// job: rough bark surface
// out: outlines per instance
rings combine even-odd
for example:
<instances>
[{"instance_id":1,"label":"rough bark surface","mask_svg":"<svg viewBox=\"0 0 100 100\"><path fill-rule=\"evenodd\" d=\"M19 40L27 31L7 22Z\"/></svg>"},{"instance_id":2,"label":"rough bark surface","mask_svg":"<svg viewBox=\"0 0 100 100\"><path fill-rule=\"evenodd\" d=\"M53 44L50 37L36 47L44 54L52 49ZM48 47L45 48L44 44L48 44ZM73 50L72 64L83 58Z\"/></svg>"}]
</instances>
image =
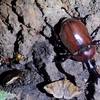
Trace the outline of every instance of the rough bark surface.
<instances>
[{"instance_id":1,"label":"rough bark surface","mask_svg":"<svg viewBox=\"0 0 100 100\"><path fill-rule=\"evenodd\" d=\"M74 61L69 59L61 63L57 63L53 62L53 60L56 55L54 48L54 46L50 41L50 40L52 36L51 32L51 28L47 25L46 20L53 27L61 18L66 17L70 18L69 14L65 12L65 10L61 8L63 7L73 16L78 17L76 16L84 17L89 14L90 14L86 20L86 26L90 34L100 25L100 1L98 0L1 0L0 3L0 53L5 57L13 58L13 54L16 50L20 52L26 59L16 64L17 63L11 63L11 67L24 71L24 76L17 80L13 85L9 85L8 87L4 87L0 86L0 90L1 89L17 94L17 97L10 100L58 100L56 99L50 95L46 94L46 92L42 89L45 84L53 81L58 80L69 74L71 75L73 79L75 78L76 85L82 88L86 88L86 83L85 83L89 76L87 69L83 70L82 63L80 62ZM94 57L98 70L99 73L100 71L100 49L98 46L96 53ZM99 100L100 98L100 84L96 85L95 86L94 100ZM73 100L91 100L89 99L88 99L84 91L81 95L76 98L71 99ZM4 66L0 68L0 73L10 69L12 69L5 65ZM97 34L96 39L100 39L100 34ZM16 46L16 42L19 38L19 42ZM65 100L63 99L58 99L61 100Z\"/></svg>"}]
</instances>

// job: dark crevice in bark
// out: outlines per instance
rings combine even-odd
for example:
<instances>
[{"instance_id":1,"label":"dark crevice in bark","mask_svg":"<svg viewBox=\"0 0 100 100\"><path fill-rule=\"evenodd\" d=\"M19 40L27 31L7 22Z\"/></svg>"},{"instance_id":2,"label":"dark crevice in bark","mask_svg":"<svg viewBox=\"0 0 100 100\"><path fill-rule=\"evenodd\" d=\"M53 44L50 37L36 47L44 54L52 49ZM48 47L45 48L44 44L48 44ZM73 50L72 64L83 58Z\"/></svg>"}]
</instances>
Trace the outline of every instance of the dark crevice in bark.
<instances>
[{"instance_id":1,"label":"dark crevice in bark","mask_svg":"<svg viewBox=\"0 0 100 100\"><path fill-rule=\"evenodd\" d=\"M15 37L17 37L15 42L14 45L14 52L19 52L19 44L24 42L24 37L22 33L23 29L21 25L21 28L17 34L17 36Z\"/></svg>"},{"instance_id":2,"label":"dark crevice in bark","mask_svg":"<svg viewBox=\"0 0 100 100\"><path fill-rule=\"evenodd\" d=\"M17 13L16 8L16 4L17 0L12 0L11 5L12 3L12 11L17 15L18 19L18 21L24 25L25 25L23 16L21 16L21 15Z\"/></svg>"},{"instance_id":3,"label":"dark crevice in bark","mask_svg":"<svg viewBox=\"0 0 100 100\"><path fill-rule=\"evenodd\" d=\"M43 17L44 15L43 8L41 6L38 2L39 1L35 0L35 2L40 11L41 11L42 15Z\"/></svg>"},{"instance_id":4,"label":"dark crevice in bark","mask_svg":"<svg viewBox=\"0 0 100 100\"><path fill-rule=\"evenodd\" d=\"M7 17L8 18L4 17L6 16L4 15L0 12L0 18L5 25L7 26L8 30L12 31L10 32L13 33L13 29L14 30L12 26L9 21L9 13Z\"/></svg>"},{"instance_id":5,"label":"dark crevice in bark","mask_svg":"<svg viewBox=\"0 0 100 100\"><path fill-rule=\"evenodd\" d=\"M13 29L14 30L12 26L9 22L9 15L8 13L7 19L5 21L7 24L8 30L12 31L10 32L13 33Z\"/></svg>"}]
</instances>

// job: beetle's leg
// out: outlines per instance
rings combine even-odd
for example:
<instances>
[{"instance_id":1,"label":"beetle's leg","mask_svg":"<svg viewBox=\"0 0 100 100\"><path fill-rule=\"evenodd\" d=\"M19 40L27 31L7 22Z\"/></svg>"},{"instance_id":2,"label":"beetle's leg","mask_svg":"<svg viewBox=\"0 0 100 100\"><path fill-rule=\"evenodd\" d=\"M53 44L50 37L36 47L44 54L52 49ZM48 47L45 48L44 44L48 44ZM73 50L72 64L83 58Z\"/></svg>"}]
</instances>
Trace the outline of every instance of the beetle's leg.
<instances>
[{"instance_id":1,"label":"beetle's leg","mask_svg":"<svg viewBox=\"0 0 100 100\"><path fill-rule=\"evenodd\" d=\"M86 20L88 17L88 16L92 15L90 14L86 15L85 17L81 17L79 11L78 12L78 7L75 8L75 9L78 14L78 16L76 17L72 15L63 7L60 9L64 9L67 14L72 18L79 20L83 23L84 23L85 26L86 24Z\"/></svg>"},{"instance_id":2,"label":"beetle's leg","mask_svg":"<svg viewBox=\"0 0 100 100\"><path fill-rule=\"evenodd\" d=\"M95 63L93 60L88 60L85 64L87 65L88 69L90 75L88 80L89 84L91 82L93 85L94 83L98 84L98 78L100 78L100 76L96 70Z\"/></svg>"},{"instance_id":3,"label":"beetle's leg","mask_svg":"<svg viewBox=\"0 0 100 100\"><path fill-rule=\"evenodd\" d=\"M75 9L78 14L78 16L77 17L73 16L73 18L80 20L86 27L86 20L88 17L89 16L92 14L88 14L83 17L80 16L80 12L78 11L78 7L75 8Z\"/></svg>"},{"instance_id":4,"label":"beetle's leg","mask_svg":"<svg viewBox=\"0 0 100 100\"><path fill-rule=\"evenodd\" d=\"M55 62L55 64L58 70L67 77L68 81L69 79L71 83L72 82L75 86L76 85L75 78L75 76L71 75L65 71L61 65L61 63L59 62Z\"/></svg>"},{"instance_id":5,"label":"beetle's leg","mask_svg":"<svg viewBox=\"0 0 100 100\"><path fill-rule=\"evenodd\" d=\"M63 62L67 59L71 58L72 56L69 52L67 53L59 53L57 54L56 52L57 55L54 59L53 61L56 62Z\"/></svg>"},{"instance_id":6,"label":"beetle's leg","mask_svg":"<svg viewBox=\"0 0 100 100\"><path fill-rule=\"evenodd\" d=\"M93 42L89 45L93 46L100 45L100 40L96 40L92 41Z\"/></svg>"},{"instance_id":7,"label":"beetle's leg","mask_svg":"<svg viewBox=\"0 0 100 100\"><path fill-rule=\"evenodd\" d=\"M54 32L55 35L54 28L47 22L47 18L46 16L44 20L46 24L49 28L50 28L52 32Z\"/></svg>"},{"instance_id":8,"label":"beetle's leg","mask_svg":"<svg viewBox=\"0 0 100 100\"><path fill-rule=\"evenodd\" d=\"M90 83L92 82L88 83L86 88L85 91L86 100L94 100L95 89L95 85L93 84Z\"/></svg>"},{"instance_id":9,"label":"beetle's leg","mask_svg":"<svg viewBox=\"0 0 100 100\"><path fill-rule=\"evenodd\" d=\"M47 22L47 18L46 16L44 20L46 24L51 30L51 32L52 36L49 38L46 37L53 46L55 46L59 44L61 42L54 28L55 27L53 27ZM43 32L44 28L42 31L42 35L44 35Z\"/></svg>"},{"instance_id":10,"label":"beetle's leg","mask_svg":"<svg viewBox=\"0 0 100 100\"><path fill-rule=\"evenodd\" d=\"M100 28L100 24L91 34L91 38L94 39L96 36Z\"/></svg>"},{"instance_id":11,"label":"beetle's leg","mask_svg":"<svg viewBox=\"0 0 100 100\"><path fill-rule=\"evenodd\" d=\"M53 27L47 22L47 18L45 16L45 20L44 20L46 24L47 26L48 24L48 26L51 30L52 36L49 40L50 43L54 46L54 50L57 56L55 57L53 61L56 62L62 62L71 57L71 55L66 49L61 40L59 36L60 28L62 20L66 18L64 18L60 19L58 23Z\"/></svg>"}]
</instances>

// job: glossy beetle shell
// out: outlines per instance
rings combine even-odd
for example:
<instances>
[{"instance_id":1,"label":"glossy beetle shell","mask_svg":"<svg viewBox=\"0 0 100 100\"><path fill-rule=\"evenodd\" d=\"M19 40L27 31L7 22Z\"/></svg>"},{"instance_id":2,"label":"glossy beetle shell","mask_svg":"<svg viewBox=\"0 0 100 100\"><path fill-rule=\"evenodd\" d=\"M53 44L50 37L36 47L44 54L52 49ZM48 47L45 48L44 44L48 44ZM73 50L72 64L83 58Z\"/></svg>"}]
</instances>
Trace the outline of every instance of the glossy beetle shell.
<instances>
[{"instance_id":1,"label":"glossy beetle shell","mask_svg":"<svg viewBox=\"0 0 100 100\"><path fill-rule=\"evenodd\" d=\"M86 28L79 20L73 19L66 19L62 21L61 25L61 29L59 34L61 39L61 40L65 46L66 47L68 48L70 52L73 56L73 58L79 61L82 61L83 62L88 60L92 58L95 52L95 48L93 47L92 47L88 49L83 51L84 52L78 53L78 51L81 51L79 50L83 49L90 44L91 44L92 40L90 37ZM76 55L73 54L77 53Z\"/></svg>"},{"instance_id":2,"label":"glossy beetle shell","mask_svg":"<svg viewBox=\"0 0 100 100\"><path fill-rule=\"evenodd\" d=\"M11 84L17 79L21 76L22 72L19 70L8 70L10 71L3 72L0 76L1 81L0 79L0 81L2 86L7 86Z\"/></svg>"}]
</instances>

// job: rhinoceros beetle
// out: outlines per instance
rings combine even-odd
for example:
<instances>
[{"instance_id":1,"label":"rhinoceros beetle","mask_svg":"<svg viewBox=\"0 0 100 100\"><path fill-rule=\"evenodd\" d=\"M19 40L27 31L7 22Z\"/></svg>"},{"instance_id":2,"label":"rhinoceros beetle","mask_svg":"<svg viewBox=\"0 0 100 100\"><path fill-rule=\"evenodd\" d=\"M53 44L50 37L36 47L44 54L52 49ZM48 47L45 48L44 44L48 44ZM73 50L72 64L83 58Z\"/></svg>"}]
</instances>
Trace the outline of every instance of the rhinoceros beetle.
<instances>
[{"instance_id":1,"label":"rhinoceros beetle","mask_svg":"<svg viewBox=\"0 0 100 100\"><path fill-rule=\"evenodd\" d=\"M47 17L45 20L46 24L51 28L52 33L55 38L54 41L55 41L55 45L57 48L56 52L58 56L59 57L56 57L54 61L64 61L69 58L70 58L77 61L81 62L86 65L87 65L89 71L90 77L91 75L92 80L89 79L90 82L91 80L93 84L98 82L98 78L100 78L100 76L96 70L94 62L93 57L95 53L95 48L100 44L100 40L94 40L95 36L96 36L98 31L100 27L99 25L94 31L93 31L91 35L89 35L88 31L85 25L87 23L83 23L89 15L87 15L84 20L84 18L79 18L70 16L73 18L67 18L65 17L60 19L60 20L53 28L47 21ZM59 52L62 51L64 52ZM63 50L60 50L61 49Z\"/></svg>"},{"instance_id":2,"label":"rhinoceros beetle","mask_svg":"<svg viewBox=\"0 0 100 100\"><path fill-rule=\"evenodd\" d=\"M93 64L93 59L92 59L95 53L95 47L100 44L100 40L92 40L94 39L94 35L93 37L90 37L86 27L85 26L82 22L76 19L67 19L65 18L61 23L61 29L60 27L59 37L61 41L65 47L65 48L69 49L66 51L68 52L66 56L68 58L72 58L76 60L86 64L88 67L90 74L91 75L92 75L94 79L93 78L94 82L96 82L97 84L98 79L100 76L97 72L94 65ZM95 30L98 30L100 27L99 27Z\"/></svg>"}]
</instances>

